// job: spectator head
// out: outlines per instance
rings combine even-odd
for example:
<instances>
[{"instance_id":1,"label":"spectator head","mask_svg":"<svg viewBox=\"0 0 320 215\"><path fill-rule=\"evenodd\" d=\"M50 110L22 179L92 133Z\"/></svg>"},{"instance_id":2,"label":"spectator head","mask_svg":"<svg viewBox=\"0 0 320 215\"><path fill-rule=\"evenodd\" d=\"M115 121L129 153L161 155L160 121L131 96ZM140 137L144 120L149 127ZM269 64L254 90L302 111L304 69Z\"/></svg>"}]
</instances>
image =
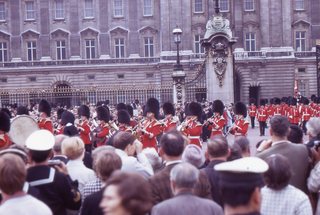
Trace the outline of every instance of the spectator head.
<instances>
[{"instance_id":1,"label":"spectator head","mask_svg":"<svg viewBox=\"0 0 320 215\"><path fill-rule=\"evenodd\" d=\"M235 143L230 147L230 152L228 158L227 156L227 161L230 161L238 159L243 157L242 155L242 151L239 145Z\"/></svg>"},{"instance_id":2,"label":"spectator head","mask_svg":"<svg viewBox=\"0 0 320 215\"><path fill-rule=\"evenodd\" d=\"M203 153L200 147L196 145L192 144L190 144L186 146L182 155L182 161L189 163L193 165L198 168L199 168L204 164L205 158Z\"/></svg>"},{"instance_id":3,"label":"spectator head","mask_svg":"<svg viewBox=\"0 0 320 215\"><path fill-rule=\"evenodd\" d=\"M84 144L81 138L77 137L72 137L65 139L62 143L61 148L62 154L64 154L68 159L73 160L81 159L82 160L84 155L85 149L85 148Z\"/></svg>"},{"instance_id":4,"label":"spectator head","mask_svg":"<svg viewBox=\"0 0 320 215\"><path fill-rule=\"evenodd\" d=\"M103 193L103 198L100 204L100 206L105 214L124 214L139 215L146 214L150 211L152 207L151 194L149 184L143 177L137 174L118 171L115 171L111 176L107 182L106 187Z\"/></svg>"},{"instance_id":5,"label":"spectator head","mask_svg":"<svg viewBox=\"0 0 320 215\"><path fill-rule=\"evenodd\" d=\"M25 106L19 106L17 109L17 116L20 115L29 115L29 111L27 107Z\"/></svg>"},{"instance_id":6,"label":"spectator head","mask_svg":"<svg viewBox=\"0 0 320 215\"><path fill-rule=\"evenodd\" d=\"M113 138L113 142L112 142L114 147L121 150L125 151L129 156L131 156L135 154L135 145L134 143L136 139L133 134L132 134L129 132L119 131L118 134L117 132Z\"/></svg>"},{"instance_id":7,"label":"spectator head","mask_svg":"<svg viewBox=\"0 0 320 215\"><path fill-rule=\"evenodd\" d=\"M27 138L26 143L26 147L29 151L29 156L32 162L39 163L44 162L50 158L52 154L52 149L54 145L55 141L54 137L52 133L46 130L39 130L34 132Z\"/></svg>"},{"instance_id":8,"label":"spectator head","mask_svg":"<svg viewBox=\"0 0 320 215\"><path fill-rule=\"evenodd\" d=\"M115 148L113 146L107 145L102 146L98 147L93 150L91 155L92 159L92 167L95 172L96 172L96 168L95 167L97 159L99 155L100 154L106 152L104 151L108 151L115 152Z\"/></svg>"},{"instance_id":9,"label":"spectator head","mask_svg":"<svg viewBox=\"0 0 320 215\"><path fill-rule=\"evenodd\" d=\"M142 153L146 156L154 171L155 172L159 170L161 168L162 164L162 160L161 158L155 149L156 148L146 148L142 150Z\"/></svg>"},{"instance_id":10,"label":"spectator head","mask_svg":"<svg viewBox=\"0 0 320 215\"><path fill-rule=\"evenodd\" d=\"M303 131L299 126L295 125L290 125L289 130L287 137L288 140L293 143L303 143Z\"/></svg>"},{"instance_id":11,"label":"spectator head","mask_svg":"<svg viewBox=\"0 0 320 215\"><path fill-rule=\"evenodd\" d=\"M276 154L269 156L266 160L267 164L268 163L269 167L268 171L264 173L264 179L266 186L274 190L280 190L287 186L292 175L291 168L290 164L287 158L282 155L278 154Z\"/></svg>"},{"instance_id":12,"label":"spectator head","mask_svg":"<svg viewBox=\"0 0 320 215\"><path fill-rule=\"evenodd\" d=\"M320 139L320 118L313 117L306 123L307 133L309 136L310 141L312 139Z\"/></svg>"},{"instance_id":13,"label":"spectator head","mask_svg":"<svg viewBox=\"0 0 320 215\"><path fill-rule=\"evenodd\" d=\"M26 169L25 165L23 161L19 156L9 153L5 154L0 156L0 189L4 194L8 195L12 195L20 191L22 191L26 177Z\"/></svg>"},{"instance_id":14,"label":"spectator head","mask_svg":"<svg viewBox=\"0 0 320 215\"><path fill-rule=\"evenodd\" d=\"M68 138L68 136L61 134L57 135L55 137L55 143L53 147L53 153L56 155L60 155L61 153L61 145L64 140Z\"/></svg>"},{"instance_id":15,"label":"spectator head","mask_svg":"<svg viewBox=\"0 0 320 215\"><path fill-rule=\"evenodd\" d=\"M188 163L182 163L173 167L173 168L170 173L171 188L173 193L177 195L180 189L188 189L192 190L197 182L199 177L199 170L194 166Z\"/></svg>"},{"instance_id":16,"label":"spectator head","mask_svg":"<svg viewBox=\"0 0 320 215\"><path fill-rule=\"evenodd\" d=\"M263 185L262 173L266 172L268 168L268 164L260 158L254 157L245 157L232 161L228 162L224 162L215 166L214 169L219 172L220 182L220 191L222 200L226 206L233 208L242 206L250 211L260 210L261 198L260 193L260 189Z\"/></svg>"},{"instance_id":17,"label":"spectator head","mask_svg":"<svg viewBox=\"0 0 320 215\"><path fill-rule=\"evenodd\" d=\"M100 152L95 159L95 163L94 167L97 175L102 181L106 182L107 180L114 171L117 170L121 169L122 163L121 159L115 152L108 150L102 150L104 151L100 151Z\"/></svg>"},{"instance_id":18,"label":"spectator head","mask_svg":"<svg viewBox=\"0 0 320 215\"><path fill-rule=\"evenodd\" d=\"M208 140L208 142L206 154L207 158L210 160L217 158L225 158L225 159L229 156L230 152L227 140L224 136L220 135L216 136L215 135L212 139Z\"/></svg>"},{"instance_id":19,"label":"spectator head","mask_svg":"<svg viewBox=\"0 0 320 215\"><path fill-rule=\"evenodd\" d=\"M241 151L242 157L249 157L250 155L250 143L248 139L249 138L247 138L243 136L239 136L241 137L236 137L235 140L234 144L238 145L240 147Z\"/></svg>"},{"instance_id":20,"label":"spectator head","mask_svg":"<svg viewBox=\"0 0 320 215\"><path fill-rule=\"evenodd\" d=\"M184 149L184 139L181 133L177 131L173 130L175 131L171 131L163 135L160 140L160 154L163 155L171 157L181 157L182 154Z\"/></svg>"},{"instance_id":21,"label":"spectator head","mask_svg":"<svg viewBox=\"0 0 320 215\"><path fill-rule=\"evenodd\" d=\"M9 154L8 153L16 155L20 157L24 162L26 165L28 162L28 157L27 150L23 147L19 145L14 144L12 145L8 148L0 151L0 156L5 154Z\"/></svg>"},{"instance_id":22,"label":"spectator head","mask_svg":"<svg viewBox=\"0 0 320 215\"><path fill-rule=\"evenodd\" d=\"M273 116L270 121L270 132L271 136L275 137L280 138L286 139L289 129L289 125L290 125L288 120L287 117L281 116Z\"/></svg>"}]
</instances>

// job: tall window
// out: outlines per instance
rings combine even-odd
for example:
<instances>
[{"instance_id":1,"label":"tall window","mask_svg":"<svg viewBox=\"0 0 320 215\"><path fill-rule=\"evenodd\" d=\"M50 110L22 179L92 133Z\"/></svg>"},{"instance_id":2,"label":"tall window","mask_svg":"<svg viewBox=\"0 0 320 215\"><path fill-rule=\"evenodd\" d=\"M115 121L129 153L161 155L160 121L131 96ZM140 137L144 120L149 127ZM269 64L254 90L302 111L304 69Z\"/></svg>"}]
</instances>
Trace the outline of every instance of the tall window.
<instances>
[{"instance_id":1,"label":"tall window","mask_svg":"<svg viewBox=\"0 0 320 215\"><path fill-rule=\"evenodd\" d=\"M28 61L32 61L36 60L36 41L28 41L27 44L27 59Z\"/></svg>"},{"instance_id":2,"label":"tall window","mask_svg":"<svg viewBox=\"0 0 320 215\"><path fill-rule=\"evenodd\" d=\"M204 49L201 45L200 42L202 38L203 40L203 36L201 35L195 35L194 39L195 51L196 54L200 54L204 53Z\"/></svg>"},{"instance_id":3,"label":"tall window","mask_svg":"<svg viewBox=\"0 0 320 215\"><path fill-rule=\"evenodd\" d=\"M124 58L125 54L125 49L124 38L116 38L115 41L115 57L118 58Z\"/></svg>"},{"instance_id":4,"label":"tall window","mask_svg":"<svg viewBox=\"0 0 320 215\"><path fill-rule=\"evenodd\" d=\"M255 33L249 32L251 33L246 33L245 36L245 45L246 51L256 51L256 37Z\"/></svg>"},{"instance_id":5,"label":"tall window","mask_svg":"<svg viewBox=\"0 0 320 215\"><path fill-rule=\"evenodd\" d=\"M202 13L203 11L203 0L194 0L194 12L197 13Z\"/></svg>"},{"instance_id":6,"label":"tall window","mask_svg":"<svg viewBox=\"0 0 320 215\"><path fill-rule=\"evenodd\" d=\"M295 9L298 10L304 10L304 6L305 8L304 4L304 0L295 0Z\"/></svg>"},{"instance_id":7,"label":"tall window","mask_svg":"<svg viewBox=\"0 0 320 215\"><path fill-rule=\"evenodd\" d=\"M93 18L94 16L93 0L85 0L85 9L84 14L85 18Z\"/></svg>"},{"instance_id":8,"label":"tall window","mask_svg":"<svg viewBox=\"0 0 320 215\"><path fill-rule=\"evenodd\" d=\"M229 0L219 0L220 10L222 12L229 11Z\"/></svg>"},{"instance_id":9,"label":"tall window","mask_svg":"<svg viewBox=\"0 0 320 215\"><path fill-rule=\"evenodd\" d=\"M55 3L55 18L58 19L63 19L64 17L64 9L63 0L56 0Z\"/></svg>"},{"instance_id":10,"label":"tall window","mask_svg":"<svg viewBox=\"0 0 320 215\"><path fill-rule=\"evenodd\" d=\"M247 11L254 11L255 7L254 2L254 0L244 0L244 10Z\"/></svg>"},{"instance_id":11,"label":"tall window","mask_svg":"<svg viewBox=\"0 0 320 215\"><path fill-rule=\"evenodd\" d=\"M85 47L86 59L91 59L95 58L95 49L96 51L95 44L95 40L93 39L88 39L86 40L85 41Z\"/></svg>"},{"instance_id":12,"label":"tall window","mask_svg":"<svg viewBox=\"0 0 320 215\"><path fill-rule=\"evenodd\" d=\"M147 16L152 16L153 14L153 8L152 1L154 0L144 0L144 6L143 10L144 8L143 12L144 14L142 15Z\"/></svg>"},{"instance_id":13,"label":"tall window","mask_svg":"<svg viewBox=\"0 0 320 215\"><path fill-rule=\"evenodd\" d=\"M66 42L63 40L59 40L61 41L56 41L56 51L57 57L56 55L57 60L62 60L66 59Z\"/></svg>"},{"instance_id":14,"label":"tall window","mask_svg":"<svg viewBox=\"0 0 320 215\"><path fill-rule=\"evenodd\" d=\"M144 40L144 56L147 57L153 57L154 55L154 46L153 37L145 37Z\"/></svg>"},{"instance_id":15,"label":"tall window","mask_svg":"<svg viewBox=\"0 0 320 215\"><path fill-rule=\"evenodd\" d=\"M5 6L5 2L0 2L0 21L5 21L6 19L6 13Z\"/></svg>"},{"instance_id":16,"label":"tall window","mask_svg":"<svg viewBox=\"0 0 320 215\"><path fill-rule=\"evenodd\" d=\"M26 4L26 19L29 20L34 20L35 18L35 6L34 1L27 1Z\"/></svg>"},{"instance_id":17,"label":"tall window","mask_svg":"<svg viewBox=\"0 0 320 215\"><path fill-rule=\"evenodd\" d=\"M123 4L122 0L114 0L114 16L117 17L122 17L123 15Z\"/></svg>"},{"instance_id":18,"label":"tall window","mask_svg":"<svg viewBox=\"0 0 320 215\"><path fill-rule=\"evenodd\" d=\"M304 31L297 31L295 34L296 52L297 51L306 51L306 32Z\"/></svg>"},{"instance_id":19,"label":"tall window","mask_svg":"<svg viewBox=\"0 0 320 215\"><path fill-rule=\"evenodd\" d=\"M4 62L8 61L8 53L7 42L0 42L0 62Z\"/></svg>"}]
</instances>

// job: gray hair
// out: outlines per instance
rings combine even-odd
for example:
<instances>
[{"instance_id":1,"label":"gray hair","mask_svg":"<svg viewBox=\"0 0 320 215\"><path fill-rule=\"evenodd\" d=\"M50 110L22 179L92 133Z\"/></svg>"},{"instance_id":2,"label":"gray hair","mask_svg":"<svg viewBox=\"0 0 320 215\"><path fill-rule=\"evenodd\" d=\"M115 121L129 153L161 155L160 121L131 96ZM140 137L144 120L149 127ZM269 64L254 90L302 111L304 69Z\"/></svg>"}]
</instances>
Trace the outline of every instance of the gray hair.
<instances>
[{"instance_id":1,"label":"gray hair","mask_svg":"<svg viewBox=\"0 0 320 215\"><path fill-rule=\"evenodd\" d=\"M317 137L320 133L320 118L314 117L312 117L306 124L307 132L308 132L310 136L315 137Z\"/></svg>"},{"instance_id":2,"label":"gray hair","mask_svg":"<svg viewBox=\"0 0 320 215\"><path fill-rule=\"evenodd\" d=\"M182 163L173 167L173 168L170 173L170 180L175 182L176 186L179 188L193 188L194 186L198 180L199 176L199 171L197 168L192 165L188 163Z\"/></svg>"}]
</instances>

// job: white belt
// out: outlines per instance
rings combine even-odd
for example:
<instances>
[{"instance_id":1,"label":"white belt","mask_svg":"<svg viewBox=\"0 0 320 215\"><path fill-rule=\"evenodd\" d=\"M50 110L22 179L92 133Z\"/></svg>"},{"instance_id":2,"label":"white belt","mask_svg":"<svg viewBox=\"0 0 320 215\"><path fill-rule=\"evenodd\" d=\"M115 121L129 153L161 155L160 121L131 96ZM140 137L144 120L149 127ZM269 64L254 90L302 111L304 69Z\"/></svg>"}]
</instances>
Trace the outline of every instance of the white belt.
<instances>
[{"instance_id":1,"label":"white belt","mask_svg":"<svg viewBox=\"0 0 320 215\"><path fill-rule=\"evenodd\" d=\"M201 137L199 136L188 136L189 139L199 139Z\"/></svg>"}]
</instances>

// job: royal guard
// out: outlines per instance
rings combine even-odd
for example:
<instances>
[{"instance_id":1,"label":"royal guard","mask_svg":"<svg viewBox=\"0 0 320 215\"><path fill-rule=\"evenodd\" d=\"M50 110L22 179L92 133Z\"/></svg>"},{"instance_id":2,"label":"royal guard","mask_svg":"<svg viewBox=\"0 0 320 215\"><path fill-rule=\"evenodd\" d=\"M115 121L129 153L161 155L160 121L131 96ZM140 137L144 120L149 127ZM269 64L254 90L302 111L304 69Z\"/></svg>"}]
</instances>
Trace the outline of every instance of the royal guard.
<instances>
[{"instance_id":1,"label":"royal guard","mask_svg":"<svg viewBox=\"0 0 320 215\"><path fill-rule=\"evenodd\" d=\"M278 97L274 98L274 105L275 103L274 110L274 116L280 116L282 115L282 111L281 102L280 98L276 98Z\"/></svg>"},{"instance_id":2,"label":"royal guard","mask_svg":"<svg viewBox=\"0 0 320 215\"><path fill-rule=\"evenodd\" d=\"M138 124L138 123L136 119L134 119L134 110L132 106L131 105L127 105L127 109L130 116L130 127L133 128L137 126Z\"/></svg>"},{"instance_id":3,"label":"royal guard","mask_svg":"<svg viewBox=\"0 0 320 215\"><path fill-rule=\"evenodd\" d=\"M288 98L286 97L282 97L281 100L281 105L280 103L281 109L281 115L286 117L287 115L288 109L289 111Z\"/></svg>"},{"instance_id":4,"label":"royal guard","mask_svg":"<svg viewBox=\"0 0 320 215\"><path fill-rule=\"evenodd\" d=\"M91 153L92 149L92 144L90 136L91 130L89 123L90 115L90 111L89 107L85 105L81 105L78 110L78 116L80 117L80 121L79 125L77 125L80 135L80 137L83 141L85 145L85 150L90 153Z\"/></svg>"},{"instance_id":5,"label":"royal guard","mask_svg":"<svg viewBox=\"0 0 320 215\"><path fill-rule=\"evenodd\" d=\"M260 105L257 111L257 118L259 123L260 135L260 136L264 136L265 134L266 122L268 117L268 113L266 108L265 107L265 100L263 99L260 100Z\"/></svg>"},{"instance_id":6,"label":"royal guard","mask_svg":"<svg viewBox=\"0 0 320 215\"><path fill-rule=\"evenodd\" d=\"M290 107L288 112L287 115L289 122L294 125L299 125L301 119L298 107L297 106L297 100L295 98L291 97L289 100L290 104Z\"/></svg>"},{"instance_id":7,"label":"royal guard","mask_svg":"<svg viewBox=\"0 0 320 215\"><path fill-rule=\"evenodd\" d=\"M211 138L217 135L223 135L223 131L225 124L226 120L223 115L224 111L224 105L222 101L220 100L215 100L212 105L213 117L209 118L207 122L209 123L208 129L211 131L210 139Z\"/></svg>"},{"instance_id":8,"label":"royal guard","mask_svg":"<svg viewBox=\"0 0 320 215\"><path fill-rule=\"evenodd\" d=\"M191 102L187 107L187 116L185 120L181 125L181 127L180 131L186 136L187 136L190 141L190 144L194 144L200 146L198 147L202 147L200 138L202 131L202 125L200 122L202 114L202 108L200 104L196 102Z\"/></svg>"},{"instance_id":9,"label":"royal guard","mask_svg":"<svg viewBox=\"0 0 320 215\"><path fill-rule=\"evenodd\" d=\"M11 143L8 133L10 129L10 119L9 115L5 112L4 111L0 111L0 150L5 149L9 147Z\"/></svg>"},{"instance_id":10,"label":"royal guard","mask_svg":"<svg viewBox=\"0 0 320 215\"><path fill-rule=\"evenodd\" d=\"M170 131L171 130L176 129L177 125L179 120L175 117L175 109L172 103L168 102L167 102L163 104L163 110L165 117L163 121L164 126L163 128L163 132L166 133Z\"/></svg>"},{"instance_id":11,"label":"royal guard","mask_svg":"<svg viewBox=\"0 0 320 215\"><path fill-rule=\"evenodd\" d=\"M40 129L44 129L50 131L52 133L54 132L53 128L53 124L50 118L51 114L51 107L47 100L41 100L39 104L38 112L40 113L39 118L38 125Z\"/></svg>"},{"instance_id":12,"label":"royal guard","mask_svg":"<svg viewBox=\"0 0 320 215\"><path fill-rule=\"evenodd\" d=\"M255 119L257 111L257 108L255 104L256 100L254 98L250 98L249 114L251 121L251 127L254 128L255 126Z\"/></svg>"},{"instance_id":13,"label":"royal guard","mask_svg":"<svg viewBox=\"0 0 320 215\"><path fill-rule=\"evenodd\" d=\"M130 125L130 115L127 110L121 109L123 110L118 110L117 112L118 126L120 131L123 131L132 133L133 131L132 132L132 127Z\"/></svg>"},{"instance_id":14,"label":"royal guard","mask_svg":"<svg viewBox=\"0 0 320 215\"><path fill-rule=\"evenodd\" d=\"M272 118L274 115L274 107L275 107L274 103L274 99L272 99L274 98L270 99L270 105L267 105L267 99L266 102L266 107L268 118Z\"/></svg>"},{"instance_id":15,"label":"royal guard","mask_svg":"<svg viewBox=\"0 0 320 215\"><path fill-rule=\"evenodd\" d=\"M229 132L235 136L235 137L240 136L246 136L248 131L249 126L249 122L245 120L245 119L247 115L247 109L245 104L241 102L237 102L235 105L234 111L236 116L235 117L235 121L233 126L231 127Z\"/></svg>"},{"instance_id":16,"label":"royal guard","mask_svg":"<svg viewBox=\"0 0 320 215\"><path fill-rule=\"evenodd\" d=\"M160 105L158 100L154 98L149 98L145 106L144 111L146 118L138 129L137 131L140 136L141 141L143 145L143 148L153 147L157 150L158 149L157 144L157 136L161 134L163 131L163 124L158 121L158 120Z\"/></svg>"},{"instance_id":17,"label":"royal guard","mask_svg":"<svg viewBox=\"0 0 320 215\"><path fill-rule=\"evenodd\" d=\"M61 124L61 118L62 114L64 111L64 109L63 108L59 108L57 111L57 121L54 125L54 133L55 135L62 134L63 132L63 126Z\"/></svg>"},{"instance_id":18,"label":"royal guard","mask_svg":"<svg viewBox=\"0 0 320 215\"><path fill-rule=\"evenodd\" d=\"M96 108L98 123L99 124L98 127L93 135L96 140L96 145L97 147L105 145L108 139L110 131L109 124L110 118L110 114L109 109L105 106L100 106Z\"/></svg>"},{"instance_id":19,"label":"royal guard","mask_svg":"<svg viewBox=\"0 0 320 215\"><path fill-rule=\"evenodd\" d=\"M302 111L302 115L301 113L302 117L301 119L302 123L302 128L305 134L306 134L307 130L306 128L306 124L310 119L312 115L312 110L310 106L309 105L309 100L307 98L303 97L302 98L303 106Z\"/></svg>"},{"instance_id":20,"label":"royal guard","mask_svg":"<svg viewBox=\"0 0 320 215\"><path fill-rule=\"evenodd\" d=\"M79 135L79 133L78 128L74 125L75 121L75 117L73 113L67 110L66 110L62 113L61 118L61 124L63 128L62 130L64 135L71 137Z\"/></svg>"}]
</instances>

